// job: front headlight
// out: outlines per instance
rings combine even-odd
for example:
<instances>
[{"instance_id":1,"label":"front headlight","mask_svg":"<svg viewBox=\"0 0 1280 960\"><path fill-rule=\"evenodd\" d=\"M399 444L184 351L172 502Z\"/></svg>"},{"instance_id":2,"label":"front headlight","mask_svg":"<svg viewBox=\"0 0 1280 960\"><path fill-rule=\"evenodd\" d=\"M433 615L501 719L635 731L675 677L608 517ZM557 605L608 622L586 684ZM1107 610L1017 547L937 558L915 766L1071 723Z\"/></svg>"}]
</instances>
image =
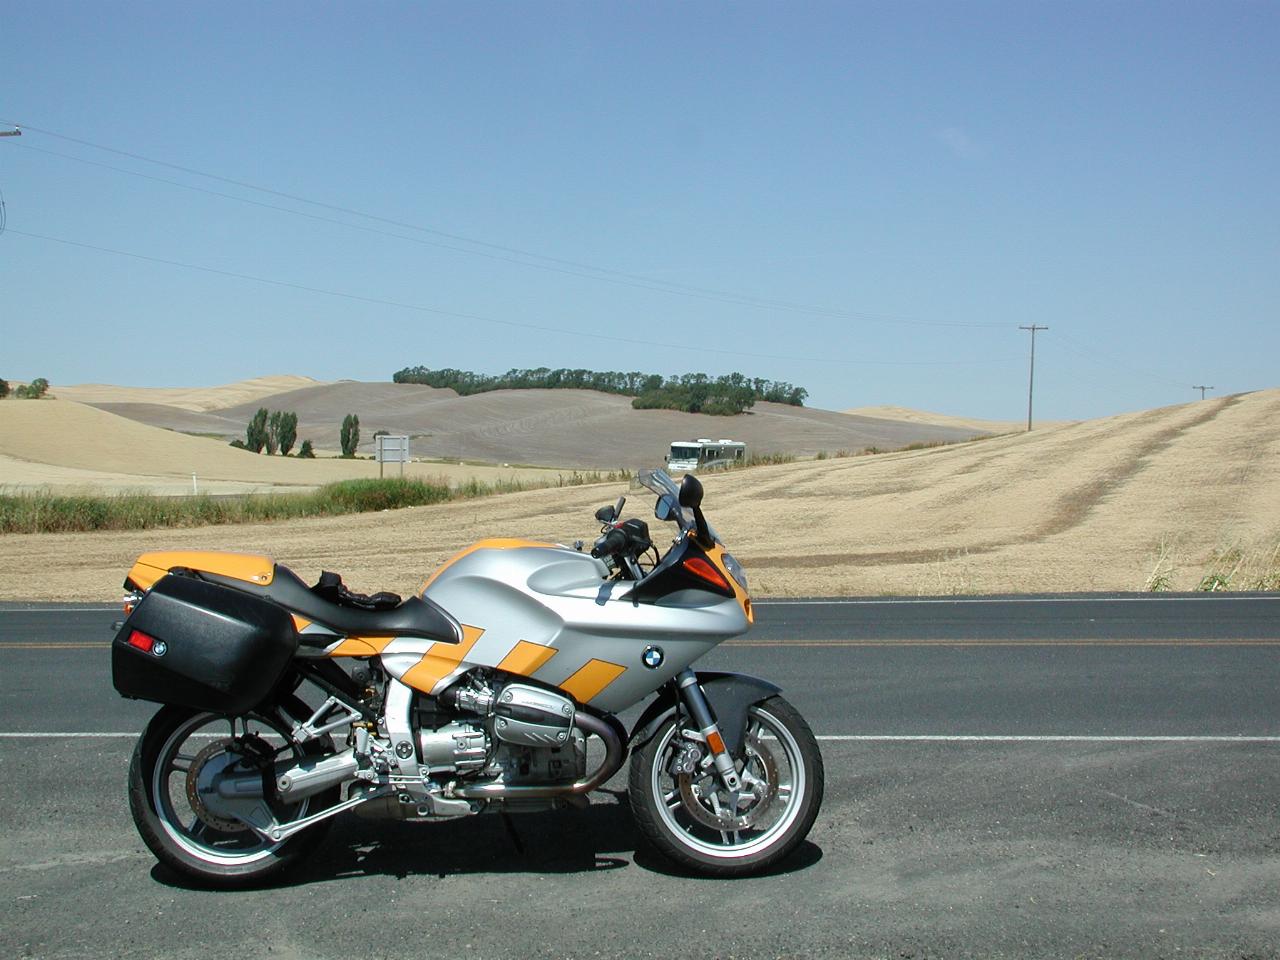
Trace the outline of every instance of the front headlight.
<instances>
[{"instance_id":1,"label":"front headlight","mask_svg":"<svg viewBox=\"0 0 1280 960\"><path fill-rule=\"evenodd\" d=\"M749 592L748 581L745 573L743 569L733 556L726 552L723 555L723 560L726 568L733 578L740 586L744 592Z\"/></svg>"}]
</instances>

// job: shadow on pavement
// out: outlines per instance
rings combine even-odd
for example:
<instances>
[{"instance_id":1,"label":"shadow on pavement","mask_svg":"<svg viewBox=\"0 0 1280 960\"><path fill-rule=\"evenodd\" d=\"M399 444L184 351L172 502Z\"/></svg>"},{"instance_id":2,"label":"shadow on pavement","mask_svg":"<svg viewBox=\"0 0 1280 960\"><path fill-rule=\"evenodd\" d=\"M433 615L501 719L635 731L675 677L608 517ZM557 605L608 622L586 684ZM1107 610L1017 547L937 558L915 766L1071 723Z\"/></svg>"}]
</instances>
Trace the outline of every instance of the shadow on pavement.
<instances>
[{"instance_id":1,"label":"shadow on pavement","mask_svg":"<svg viewBox=\"0 0 1280 960\"><path fill-rule=\"evenodd\" d=\"M673 877L702 878L673 864L638 838L626 792L602 791L614 801L593 803L587 808L512 815L485 815L438 822L410 822L391 820L366 820L350 815L338 816L330 834L313 854L281 877L262 885L270 887L298 887L364 876L384 875L398 878L496 873L584 873L628 867L630 861L647 870ZM794 854L762 876L780 875L808 868L823 858L820 848L806 840ZM162 865L157 865L150 871L154 880L168 886L190 889L204 888Z\"/></svg>"}]
</instances>

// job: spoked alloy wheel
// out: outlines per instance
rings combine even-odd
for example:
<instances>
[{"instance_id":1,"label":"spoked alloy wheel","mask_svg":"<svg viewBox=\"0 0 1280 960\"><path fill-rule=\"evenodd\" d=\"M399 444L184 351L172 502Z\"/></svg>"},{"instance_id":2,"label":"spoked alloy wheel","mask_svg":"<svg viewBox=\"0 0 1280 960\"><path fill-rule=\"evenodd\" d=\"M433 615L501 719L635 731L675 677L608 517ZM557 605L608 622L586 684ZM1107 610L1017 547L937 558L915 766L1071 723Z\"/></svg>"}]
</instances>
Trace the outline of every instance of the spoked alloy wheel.
<instances>
[{"instance_id":1,"label":"spoked alloy wheel","mask_svg":"<svg viewBox=\"0 0 1280 960\"><path fill-rule=\"evenodd\" d=\"M803 718L782 697L773 697L751 708L742 757L737 763L741 784L739 791L726 791L712 767L700 768L693 774L671 772L676 759L692 742L681 733L685 727L672 720L632 757L629 795L638 824L649 840L674 861L703 873L726 877L759 872L788 855L808 834L820 806L824 784L823 766L817 743Z\"/></svg>"},{"instance_id":2,"label":"spoked alloy wheel","mask_svg":"<svg viewBox=\"0 0 1280 960\"><path fill-rule=\"evenodd\" d=\"M246 742L276 760L302 757L307 751L288 737L290 726L283 717L260 712L233 718L171 707L162 709L153 719L136 747L129 773L130 808L142 839L161 862L208 885L233 886L259 882L306 854L323 838L325 822L284 841L267 841L217 805L216 796L210 797L208 788L216 775L240 759ZM279 823L299 819L334 802L336 791L330 791L275 810Z\"/></svg>"}]
</instances>

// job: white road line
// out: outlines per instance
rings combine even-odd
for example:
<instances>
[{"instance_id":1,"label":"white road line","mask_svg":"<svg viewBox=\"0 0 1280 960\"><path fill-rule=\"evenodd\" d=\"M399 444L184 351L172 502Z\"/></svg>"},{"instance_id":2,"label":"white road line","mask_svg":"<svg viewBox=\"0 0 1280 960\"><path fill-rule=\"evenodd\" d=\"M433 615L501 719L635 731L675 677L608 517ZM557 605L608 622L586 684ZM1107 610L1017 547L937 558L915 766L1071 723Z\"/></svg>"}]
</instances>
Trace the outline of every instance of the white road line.
<instances>
[{"instance_id":1,"label":"white road line","mask_svg":"<svg viewBox=\"0 0 1280 960\"><path fill-rule=\"evenodd\" d=\"M1120 735L911 735L871 734L867 735L817 735L816 740L827 742L950 742L1033 743L1054 742L1069 743L1280 743L1280 736L1257 735L1172 735L1168 736ZM0 732L0 739L58 739L81 738L108 739L136 739L142 732L37 731L33 732ZM218 737L222 734L196 734L195 736Z\"/></svg>"},{"instance_id":2,"label":"white road line","mask_svg":"<svg viewBox=\"0 0 1280 960\"><path fill-rule=\"evenodd\" d=\"M1050 733L1050 735L1034 736L970 735L945 733L827 733L817 739L841 742L914 742L918 744L1280 744L1280 736L1093 736Z\"/></svg>"},{"instance_id":3,"label":"white road line","mask_svg":"<svg viewBox=\"0 0 1280 960\"><path fill-rule=\"evenodd\" d=\"M803 599L767 599L753 600L753 606L830 606L863 605L1011 604L1054 604L1184 602L1202 603L1213 601L1237 603L1250 602L1280 602L1280 594L1266 596L1229 594L1206 594L1202 596L1165 596L1158 594L1124 597L1018 597L884 598L831 599L825 600ZM0 608L0 615L7 613L73 613L120 612L120 605L79 607L26 607Z\"/></svg>"}]
</instances>

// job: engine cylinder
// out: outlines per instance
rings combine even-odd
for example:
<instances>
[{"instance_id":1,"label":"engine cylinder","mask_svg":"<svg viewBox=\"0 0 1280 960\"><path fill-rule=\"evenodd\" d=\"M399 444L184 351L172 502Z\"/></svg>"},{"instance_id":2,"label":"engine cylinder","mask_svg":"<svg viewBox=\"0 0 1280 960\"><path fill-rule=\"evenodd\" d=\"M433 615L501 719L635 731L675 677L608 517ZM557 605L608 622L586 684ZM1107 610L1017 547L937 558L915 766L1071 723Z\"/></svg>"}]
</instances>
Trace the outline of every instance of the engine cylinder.
<instances>
[{"instance_id":1,"label":"engine cylinder","mask_svg":"<svg viewBox=\"0 0 1280 960\"><path fill-rule=\"evenodd\" d=\"M493 732L498 738L513 744L532 747L549 747L566 746L569 742L575 716L574 704L570 699L543 689L523 684L513 683L503 688L493 708Z\"/></svg>"}]
</instances>

